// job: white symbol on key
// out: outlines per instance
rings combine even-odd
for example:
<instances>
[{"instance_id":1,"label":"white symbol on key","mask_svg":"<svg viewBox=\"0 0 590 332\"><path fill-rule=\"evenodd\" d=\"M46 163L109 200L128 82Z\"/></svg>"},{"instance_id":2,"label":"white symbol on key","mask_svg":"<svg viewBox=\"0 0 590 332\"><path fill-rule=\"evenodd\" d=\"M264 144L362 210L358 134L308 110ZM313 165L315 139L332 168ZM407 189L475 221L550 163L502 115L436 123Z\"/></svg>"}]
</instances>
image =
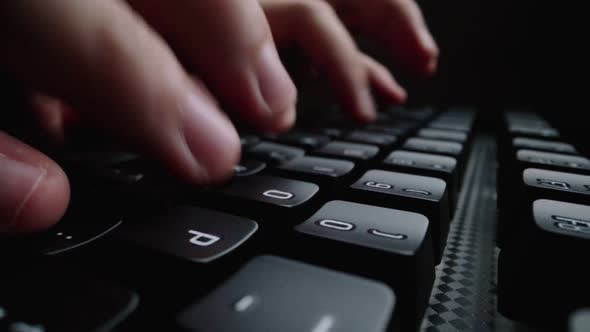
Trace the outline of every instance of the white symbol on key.
<instances>
[{"instance_id":1,"label":"white symbol on key","mask_svg":"<svg viewBox=\"0 0 590 332\"><path fill-rule=\"evenodd\" d=\"M373 181L368 181L364 183L367 186L375 188L384 189L392 189L393 187L392 185L385 183L381 183Z\"/></svg>"},{"instance_id":2,"label":"white symbol on key","mask_svg":"<svg viewBox=\"0 0 590 332\"><path fill-rule=\"evenodd\" d=\"M207 247L212 245L220 240L220 237L210 234L197 231L193 230L189 230L188 233L195 235L190 239L190 243L199 246L203 247Z\"/></svg>"},{"instance_id":3,"label":"white symbol on key","mask_svg":"<svg viewBox=\"0 0 590 332\"><path fill-rule=\"evenodd\" d=\"M381 237L393 239L398 240L403 240L407 238L407 236L403 234L399 234L384 232L380 231L376 229L370 229L368 230L369 234L370 234Z\"/></svg>"},{"instance_id":4,"label":"white symbol on key","mask_svg":"<svg viewBox=\"0 0 590 332\"><path fill-rule=\"evenodd\" d=\"M333 168L322 166L314 166L311 168L315 171L325 173L335 173L335 169Z\"/></svg>"},{"instance_id":5,"label":"white symbol on key","mask_svg":"<svg viewBox=\"0 0 590 332\"><path fill-rule=\"evenodd\" d=\"M364 156L364 151L360 150L350 149L345 149L343 152L344 155L347 156L355 156L360 157Z\"/></svg>"},{"instance_id":6,"label":"white symbol on key","mask_svg":"<svg viewBox=\"0 0 590 332\"><path fill-rule=\"evenodd\" d=\"M327 315L322 317L318 323L316 324L311 332L327 332L331 331L333 326L334 326L335 321L333 316Z\"/></svg>"},{"instance_id":7,"label":"white symbol on key","mask_svg":"<svg viewBox=\"0 0 590 332\"><path fill-rule=\"evenodd\" d=\"M46 330L40 325L32 325L22 322L16 322L12 324L11 324L9 332L43 332Z\"/></svg>"},{"instance_id":8,"label":"white symbol on key","mask_svg":"<svg viewBox=\"0 0 590 332\"><path fill-rule=\"evenodd\" d=\"M263 191L263 195L269 197L283 200L287 200L292 198L295 196L292 193L278 190L272 189L264 192Z\"/></svg>"},{"instance_id":9,"label":"white symbol on key","mask_svg":"<svg viewBox=\"0 0 590 332\"><path fill-rule=\"evenodd\" d=\"M351 223L336 220L328 219L324 219L318 222L317 223L317 224L323 227L334 229L342 231L350 231L354 229L355 225Z\"/></svg>"},{"instance_id":10,"label":"white symbol on key","mask_svg":"<svg viewBox=\"0 0 590 332\"><path fill-rule=\"evenodd\" d=\"M247 310L257 301L255 296L248 294L236 302L234 304L234 310L238 312L243 312Z\"/></svg>"}]
</instances>

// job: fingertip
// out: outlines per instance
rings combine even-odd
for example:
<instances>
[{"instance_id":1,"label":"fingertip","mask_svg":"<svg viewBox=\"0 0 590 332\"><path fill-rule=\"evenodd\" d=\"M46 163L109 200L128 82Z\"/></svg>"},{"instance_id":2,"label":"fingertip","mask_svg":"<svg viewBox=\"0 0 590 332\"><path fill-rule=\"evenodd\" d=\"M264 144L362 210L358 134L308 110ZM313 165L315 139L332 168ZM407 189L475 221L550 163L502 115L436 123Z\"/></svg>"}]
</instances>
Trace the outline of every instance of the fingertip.
<instances>
[{"instance_id":1,"label":"fingertip","mask_svg":"<svg viewBox=\"0 0 590 332\"><path fill-rule=\"evenodd\" d=\"M198 184L204 184L220 182L226 179L233 174L233 168L239 161L241 147L239 137L235 129L227 117L211 103L210 103L199 94L194 93L189 96L188 101L182 110L183 118L182 128L183 138L191 156L188 158L194 162L186 177L191 181Z\"/></svg>"},{"instance_id":2,"label":"fingertip","mask_svg":"<svg viewBox=\"0 0 590 332\"><path fill-rule=\"evenodd\" d=\"M367 82L365 87L357 90L355 99L356 99L355 103L352 110L351 110L353 115L357 121L363 123L367 123L371 122L375 120L377 116L376 109L373 96L370 90L369 83Z\"/></svg>"},{"instance_id":3,"label":"fingertip","mask_svg":"<svg viewBox=\"0 0 590 332\"><path fill-rule=\"evenodd\" d=\"M43 230L53 225L62 217L66 210L70 196L69 182L63 170L54 162L36 150L0 131L0 233L23 233Z\"/></svg>"},{"instance_id":4,"label":"fingertip","mask_svg":"<svg viewBox=\"0 0 590 332\"><path fill-rule=\"evenodd\" d=\"M426 25L419 30L417 44L415 48L417 50L416 65L418 74L424 77L428 77L433 75L436 71L438 63L439 53L439 49L433 37L426 27Z\"/></svg>"},{"instance_id":5,"label":"fingertip","mask_svg":"<svg viewBox=\"0 0 590 332\"><path fill-rule=\"evenodd\" d=\"M45 175L39 182L23 205L19 214L15 220L12 227L9 231L16 233L26 233L42 231L50 227L62 218L67 209L70 198L70 188L68 178L60 168L56 167Z\"/></svg>"}]
</instances>

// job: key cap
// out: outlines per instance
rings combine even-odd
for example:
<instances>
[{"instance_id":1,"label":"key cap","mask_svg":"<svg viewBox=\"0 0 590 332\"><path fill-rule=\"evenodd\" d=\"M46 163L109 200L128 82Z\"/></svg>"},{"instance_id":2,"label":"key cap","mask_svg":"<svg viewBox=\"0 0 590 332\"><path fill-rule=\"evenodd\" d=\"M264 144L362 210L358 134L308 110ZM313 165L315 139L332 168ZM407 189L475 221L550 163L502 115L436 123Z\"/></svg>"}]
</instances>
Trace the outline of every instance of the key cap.
<instances>
[{"instance_id":1,"label":"key cap","mask_svg":"<svg viewBox=\"0 0 590 332\"><path fill-rule=\"evenodd\" d=\"M528 226L522 222L528 220L529 208L533 202L539 199L550 199L567 202L584 204L590 201L590 176L570 173L553 171L536 168L527 168L522 173L520 183L513 184L511 196L503 204L499 217L497 228L497 238L498 246L503 248L512 244L516 244L520 243L520 238L519 231L512 230L522 230Z\"/></svg>"},{"instance_id":2,"label":"key cap","mask_svg":"<svg viewBox=\"0 0 590 332\"><path fill-rule=\"evenodd\" d=\"M429 128L425 128L418 131L417 136L424 138L431 139L439 140L450 141L461 143L466 143L468 138L466 133L461 131L442 130L438 129Z\"/></svg>"},{"instance_id":3,"label":"key cap","mask_svg":"<svg viewBox=\"0 0 590 332\"><path fill-rule=\"evenodd\" d=\"M302 132L292 132L282 135L278 136L277 140L282 143L290 145L294 145L306 149L316 149L326 144L331 140L330 136L310 133Z\"/></svg>"},{"instance_id":4,"label":"key cap","mask_svg":"<svg viewBox=\"0 0 590 332\"><path fill-rule=\"evenodd\" d=\"M346 140L359 143L376 145L382 147L388 147L392 145L397 141L397 137L395 136L382 133L360 130L355 130L346 135Z\"/></svg>"},{"instance_id":5,"label":"key cap","mask_svg":"<svg viewBox=\"0 0 590 332\"><path fill-rule=\"evenodd\" d=\"M499 144L504 144L503 146L499 146L498 153L498 163L502 166L506 166L510 169L514 163L514 156L516 156L518 150L531 150L563 154L569 154L574 155L578 154L574 146L568 143L557 141L553 141L529 138L520 136L516 136L510 140L509 138L499 140Z\"/></svg>"},{"instance_id":6,"label":"key cap","mask_svg":"<svg viewBox=\"0 0 590 332\"><path fill-rule=\"evenodd\" d=\"M333 184L335 181L343 179L353 171L355 165L352 161L325 158L304 156L285 163L277 168L280 170L285 171L286 176L289 176L304 180L313 181L322 184Z\"/></svg>"},{"instance_id":7,"label":"key cap","mask_svg":"<svg viewBox=\"0 0 590 332\"><path fill-rule=\"evenodd\" d=\"M460 143L413 137L409 139L403 144L402 148L406 150L450 156L456 159L457 163L456 167L458 171L460 184L461 184L461 180L465 170L466 149L464 149L464 145Z\"/></svg>"},{"instance_id":8,"label":"key cap","mask_svg":"<svg viewBox=\"0 0 590 332\"><path fill-rule=\"evenodd\" d=\"M512 124L514 125L509 125L508 130L510 134L515 135L524 135L532 137L545 138L555 138L555 139L560 137L559 131L554 128L543 126L538 125L534 125Z\"/></svg>"},{"instance_id":9,"label":"key cap","mask_svg":"<svg viewBox=\"0 0 590 332\"><path fill-rule=\"evenodd\" d=\"M467 121L445 120L436 120L431 122L428 126L429 128L446 130L450 130L466 132L470 132L472 127L471 123Z\"/></svg>"},{"instance_id":10,"label":"key cap","mask_svg":"<svg viewBox=\"0 0 590 332\"><path fill-rule=\"evenodd\" d=\"M289 223L291 219L296 219L298 215L314 207L312 198L319 192L319 186L313 183L272 176L260 175L255 175L247 177L236 179L216 190L217 195L213 196L210 203L214 207L249 217L261 222L268 221L271 227L275 226L282 228Z\"/></svg>"},{"instance_id":11,"label":"key cap","mask_svg":"<svg viewBox=\"0 0 590 332\"><path fill-rule=\"evenodd\" d=\"M134 312L139 302L139 297L135 292L112 282L95 279L83 274L68 270L55 262L42 267L35 266L20 270L2 270L11 273L4 273L0 279L0 310L3 314L0 318L0 327L4 326L3 331L53 331L74 332L111 331L127 319L130 314Z\"/></svg>"},{"instance_id":12,"label":"key cap","mask_svg":"<svg viewBox=\"0 0 590 332\"><path fill-rule=\"evenodd\" d=\"M519 234L521 244L503 248L500 254L498 276L498 307L500 312L509 318L554 331L565 330L569 314L580 308L589 306L590 286L587 281L590 277L589 270L585 267L590 243L590 206L551 200L541 199L534 201L527 216L527 224L531 226Z\"/></svg>"},{"instance_id":13,"label":"key cap","mask_svg":"<svg viewBox=\"0 0 590 332\"><path fill-rule=\"evenodd\" d=\"M179 206L159 214L143 218L126 224L117 236L125 241L136 243L147 248L173 255L177 257L200 263L206 263L217 259L229 253L237 248L254 234L258 228L258 224L252 220L210 210L195 207Z\"/></svg>"},{"instance_id":14,"label":"key cap","mask_svg":"<svg viewBox=\"0 0 590 332\"><path fill-rule=\"evenodd\" d=\"M366 161L371 159L376 156L379 152L379 148L377 146L365 144L353 143L338 141L332 141L321 148L315 151L316 154L351 160L356 161Z\"/></svg>"},{"instance_id":15,"label":"key cap","mask_svg":"<svg viewBox=\"0 0 590 332\"><path fill-rule=\"evenodd\" d=\"M346 134L345 130L341 128L329 127L323 127L319 128L313 128L307 129L305 130L317 134L329 136L330 138L337 139L342 137Z\"/></svg>"},{"instance_id":16,"label":"key cap","mask_svg":"<svg viewBox=\"0 0 590 332\"><path fill-rule=\"evenodd\" d=\"M416 107L409 109L402 107L396 106L394 107L390 107L386 110L386 114L390 114L393 118L398 119L414 120L423 122L427 120L432 117L435 113L434 109L430 107Z\"/></svg>"},{"instance_id":17,"label":"key cap","mask_svg":"<svg viewBox=\"0 0 590 332\"><path fill-rule=\"evenodd\" d=\"M512 209L511 204L516 202L513 188L514 184L522 184L522 172L527 168L538 168L555 171L580 174L590 175L590 160L581 156L553 153L524 149L520 149L510 158L505 158L499 165L497 173L498 175L498 208L500 212Z\"/></svg>"},{"instance_id":18,"label":"key cap","mask_svg":"<svg viewBox=\"0 0 590 332\"><path fill-rule=\"evenodd\" d=\"M238 177L249 176L259 173L266 168L266 163L259 161L247 159L242 159L234 168L234 175Z\"/></svg>"},{"instance_id":19,"label":"key cap","mask_svg":"<svg viewBox=\"0 0 590 332\"><path fill-rule=\"evenodd\" d=\"M404 126L400 126L396 123L395 125L375 124L370 124L366 126L365 125L365 130L373 132L379 132L391 135L398 137L407 135L409 131L413 130L411 129L410 129L409 125Z\"/></svg>"},{"instance_id":20,"label":"key cap","mask_svg":"<svg viewBox=\"0 0 590 332\"><path fill-rule=\"evenodd\" d=\"M434 256L436 265L440 262L445 245L450 223L447 187L444 181L436 178L379 170L370 170L350 186L349 196L350 200L390 208L396 208L423 214L429 219L432 228Z\"/></svg>"},{"instance_id":21,"label":"key cap","mask_svg":"<svg viewBox=\"0 0 590 332\"><path fill-rule=\"evenodd\" d=\"M306 331L313 332L350 331L383 332L387 327L391 313L394 309L396 298L392 291L383 284L342 273L273 256L260 256L250 261L228 280L206 297L187 308L177 316L179 324L188 331L208 332L273 331L296 332Z\"/></svg>"},{"instance_id":22,"label":"key cap","mask_svg":"<svg viewBox=\"0 0 590 332\"><path fill-rule=\"evenodd\" d=\"M404 143L403 148L416 151L422 152L435 153L439 154L448 155L456 158L460 158L462 154L463 149L463 145L459 143L453 142L444 142L435 140L419 138L410 138Z\"/></svg>"},{"instance_id":23,"label":"key cap","mask_svg":"<svg viewBox=\"0 0 590 332\"><path fill-rule=\"evenodd\" d=\"M450 218L452 218L455 210L458 199L459 185L459 176L456 167L456 159L446 156L400 150L396 150L389 154L383 161L383 167L390 170L419 175L440 178L447 184L449 195Z\"/></svg>"},{"instance_id":24,"label":"key cap","mask_svg":"<svg viewBox=\"0 0 590 332\"><path fill-rule=\"evenodd\" d=\"M318 264L360 275L387 283L398 296L399 300L397 307L402 330L414 330L424 312L432 285L434 274L430 228L428 219L421 214L372 206L345 201L330 201L304 222L294 228L303 235L292 244L293 255L298 255L312 263ZM303 251L300 246L306 245L306 255L302 255ZM388 266L395 267L390 269L384 267L385 261Z\"/></svg>"},{"instance_id":25,"label":"key cap","mask_svg":"<svg viewBox=\"0 0 590 332\"><path fill-rule=\"evenodd\" d=\"M577 154L576 148L572 145L567 143L561 142L544 140L528 138L524 137L514 137L512 143L512 145L516 148L545 151L548 152L562 153L573 154Z\"/></svg>"},{"instance_id":26,"label":"key cap","mask_svg":"<svg viewBox=\"0 0 590 332\"><path fill-rule=\"evenodd\" d=\"M261 142L256 145L247 152L247 155L251 156L252 158L267 162L272 165L276 165L295 158L300 157L304 155L304 150L302 149L291 147L284 145L267 142Z\"/></svg>"},{"instance_id":27,"label":"key cap","mask_svg":"<svg viewBox=\"0 0 590 332\"><path fill-rule=\"evenodd\" d=\"M248 150L260 142L260 138L256 136L252 135L244 135L240 137L240 141L242 149L242 150L246 151Z\"/></svg>"},{"instance_id":28,"label":"key cap","mask_svg":"<svg viewBox=\"0 0 590 332\"><path fill-rule=\"evenodd\" d=\"M590 160L584 157L545 152L523 149L517 151L517 155L516 156L519 161L532 164L541 165L545 168L551 168L559 170L559 169L580 170L584 172L590 172Z\"/></svg>"}]
</instances>

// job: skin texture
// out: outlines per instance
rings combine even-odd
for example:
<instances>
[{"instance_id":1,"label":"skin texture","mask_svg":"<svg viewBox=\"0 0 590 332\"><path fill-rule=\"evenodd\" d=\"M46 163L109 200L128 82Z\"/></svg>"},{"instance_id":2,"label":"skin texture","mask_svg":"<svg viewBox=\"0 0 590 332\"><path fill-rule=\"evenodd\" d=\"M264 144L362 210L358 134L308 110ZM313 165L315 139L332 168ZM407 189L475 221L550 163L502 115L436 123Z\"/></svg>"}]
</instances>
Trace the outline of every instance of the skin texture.
<instances>
[{"instance_id":1,"label":"skin texture","mask_svg":"<svg viewBox=\"0 0 590 332\"><path fill-rule=\"evenodd\" d=\"M225 111L263 131L282 132L294 124L297 90L279 58L276 46L295 46L308 56L313 65L328 76L345 110L359 121L368 122L376 117L370 91L377 92L393 103L402 103L407 94L386 68L359 50L349 33L349 29L365 33L388 48L394 58L418 75L431 75L436 68L438 50L428 31L418 8L412 0L189 0L167 1L152 0L56 1L21 0L0 2L0 40L4 47L0 55L0 70L23 82L30 88L32 111L55 143L64 143L64 127L81 122L88 122L144 154L158 160L179 177L195 184L219 182L229 177L240 156L239 138ZM67 177L57 164L41 153L15 138L0 131L0 232L15 233L38 231L49 227L61 218L69 202L69 185Z\"/></svg>"}]
</instances>

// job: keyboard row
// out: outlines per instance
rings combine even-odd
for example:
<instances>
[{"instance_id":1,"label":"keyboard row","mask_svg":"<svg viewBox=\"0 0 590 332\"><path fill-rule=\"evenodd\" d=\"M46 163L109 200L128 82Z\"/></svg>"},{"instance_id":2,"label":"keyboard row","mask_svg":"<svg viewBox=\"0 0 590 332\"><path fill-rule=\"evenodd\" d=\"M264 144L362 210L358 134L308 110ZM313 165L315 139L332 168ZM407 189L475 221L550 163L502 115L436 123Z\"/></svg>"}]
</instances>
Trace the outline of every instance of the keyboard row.
<instances>
[{"instance_id":1,"label":"keyboard row","mask_svg":"<svg viewBox=\"0 0 590 332\"><path fill-rule=\"evenodd\" d=\"M441 259L465 167L474 114L462 111L445 113L412 125L381 122L359 130L309 129L278 136L243 135L244 158L236 168L234 178L224 185L213 188L190 188L177 182L135 156L126 154L108 154L109 158L71 154L65 161L78 194L64 220L47 232L28 240L26 247L32 256L41 254L68 266L73 261L125 286L118 301L97 300L98 312L114 312L118 322L122 312L140 311L140 317L151 317L160 323L167 315L175 317L173 327L194 331L241 331L264 330L299 331L353 331L416 330L427 305L434 279L434 267ZM22 307L0 303L7 318L11 311L22 312ZM72 305L90 305L88 300L72 295ZM157 318L150 310L159 311L162 303L174 303ZM32 323L50 325L53 320L45 316ZM13 289L17 303L19 289ZM70 287L64 285L61 291L66 293Z\"/></svg>"},{"instance_id":2,"label":"keyboard row","mask_svg":"<svg viewBox=\"0 0 590 332\"><path fill-rule=\"evenodd\" d=\"M556 330L566 330L568 317L577 310L590 306L588 279L590 275L585 259L590 249L590 160L580 154L576 146L562 138L559 131L539 116L533 113L507 112L505 118L504 132L499 138L498 193L498 216L497 243L500 250L498 271L498 307L501 313L512 319Z\"/></svg>"}]
</instances>

